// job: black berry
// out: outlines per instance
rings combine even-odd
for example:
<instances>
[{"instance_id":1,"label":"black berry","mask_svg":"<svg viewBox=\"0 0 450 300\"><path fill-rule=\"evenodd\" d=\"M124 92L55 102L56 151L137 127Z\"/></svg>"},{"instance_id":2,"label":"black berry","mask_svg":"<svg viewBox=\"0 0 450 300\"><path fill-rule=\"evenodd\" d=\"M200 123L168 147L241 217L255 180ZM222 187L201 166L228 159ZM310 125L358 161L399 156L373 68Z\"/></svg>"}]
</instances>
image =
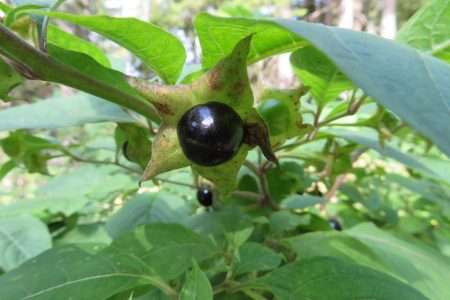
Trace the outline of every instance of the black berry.
<instances>
[{"instance_id":1,"label":"black berry","mask_svg":"<svg viewBox=\"0 0 450 300\"><path fill-rule=\"evenodd\" d=\"M333 220L329 220L329 223L332 228L338 231L341 231L342 229L342 227L340 223L339 222L339 221L332 219Z\"/></svg>"},{"instance_id":2,"label":"black berry","mask_svg":"<svg viewBox=\"0 0 450 300\"><path fill-rule=\"evenodd\" d=\"M207 188L202 188L197 190L197 199L200 204L207 207L211 206L213 202L213 194L211 190Z\"/></svg>"},{"instance_id":3,"label":"black berry","mask_svg":"<svg viewBox=\"0 0 450 300\"><path fill-rule=\"evenodd\" d=\"M210 102L205 104L197 105L188 110L181 118L177 127L178 136L183 152L189 160L199 165L206 166L213 166L221 164L233 158L238 152L242 144L244 133L244 128L242 120L238 114L229 106L223 103L215 102Z\"/></svg>"}]
</instances>

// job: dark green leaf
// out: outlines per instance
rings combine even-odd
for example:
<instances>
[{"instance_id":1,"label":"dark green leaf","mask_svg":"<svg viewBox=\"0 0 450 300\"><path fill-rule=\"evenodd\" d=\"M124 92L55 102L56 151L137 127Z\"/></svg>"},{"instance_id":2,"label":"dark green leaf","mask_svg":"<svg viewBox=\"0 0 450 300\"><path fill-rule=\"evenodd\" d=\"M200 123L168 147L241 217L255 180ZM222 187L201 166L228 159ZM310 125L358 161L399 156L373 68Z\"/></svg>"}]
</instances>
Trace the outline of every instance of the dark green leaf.
<instances>
[{"instance_id":1,"label":"dark green leaf","mask_svg":"<svg viewBox=\"0 0 450 300\"><path fill-rule=\"evenodd\" d=\"M256 288L264 289L268 289L273 292L278 300L291 299L309 299L324 300L333 299L337 300L358 299L427 299L421 293L402 282L390 276L371 269L366 267L348 263L338 259L327 257L317 257L291 263L271 272L264 276L251 281L247 284Z\"/></svg>"},{"instance_id":2,"label":"dark green leaf","mask_svg":"<svg viewBox=\"0 0 450 300\"><path fill-rule=\"evenodd\" d=\"M319 256L329 256L341 259L350 263L353 263L365 266L383 272L393 275L392 271L382 258L378 256L369 248L358 240L341 232L329 231L331 232L314 232L300 235L286 240L292 247L296 254L303 259L313 258Z\"/></svg>"},{"instance_id":3,"label":"dark green leaf","mask_svg":"<svg viewBox=\"0 0 450 300\"><path fill-rule=\"evenodd\" d=\"M131 255L136 256L151 267L155 274L165 280L170 280L175 278L187 270L191 265L192 258L199 262L218 254L218 249L212 244L210 240L199 235L187 228L177 224L170 224L154 223L139 227L132 233L125 233L113 242L112 246L118 248L122 249Z\"/></svg>"},{"instance_id":4,"label":"dark green leaf","mask_svg":"<svg viewBox=\"0 0 450 300\"><path fill-rule=\"evenodd\" d=\"M282 256L269 248L265 247L260 244L255 243L251 242L247 242L242 245L236 253L234 258L232 267L236 275L252 272L261 271L265 271L275 269L281 262Z\"/></svg>"},{"instance_id":5,"label":"dark green leaf","mask_svg":"<svg viewBox=\"0 0 450 300\"><path fill-rule=\"evenodd\" d=\"M188 273L186 281L181 291L179 299L182 300L213 300L213 293L211 285L207 277L201 270L195 260L193 262L193 266L192 270Z\"/></svg>"},{"instance_id":6,"label":"dark green leaf","mask_svg":"<svg viewBox=\"0 0 450 300\"><path fill-rule=\"evenodd\" d=\"M0 268L7 271L17 267L22 263L27 260L52 247L51 237L46 225L34 217L23 215L24 216L8 217L0 217Z\"/></svg>"},{"instance_id":7,"label":"dark green leaf","mask_svg":"<svg viewBox=\"0 0 450 300\"><path fill-rule=\"evenodd\" d=\"M172 194L161 192L163 193L145 193L139 194L127 201L123 207L115 214L111 217L107 223L106 228L108 232L113 238L117 238L122 233L128 231L132 231L137 227L145 224L158 222L167 223L186 223L190 210L186 201Z\"/></svg>"},{"instance_id":8,"label":"dark green leaf","mask_svg":"<svg viewBox=\"0 0 450 300\"><path fill-rule=\"evenodd\" d=\"M423 293L431 299L446 299L450 297L450 290L448 284L447 278L450 278L450 258L444 256L435 250L427 246L416 243L410 243L393 235L376 228L373 224L368 223L364 223L354 227L347 232L370 248L373 252L383 258L390 268L400 276L406 280L409 284Z\"/></svg>"},{"instance_id":9,"label":"dark green leaf","mask_svg":"<svg viewBox=\"0 0 450 300\"><path fill-rule=\"evenodd\" d=\"M280 204L283 209L303 209L307 207L314 206L318 204L323 204L325 203L325 199L323 197L306 195L302 195L292 194L281 201L281 204Z\"/></svg>"},{"instance_id":10,"label":"dark green leaf","mask_svg":"<svg viewBox=\"0 0 450 300\"><path fill-rule=\"evenodd\" d=\"M65 299L76 296L77 299L105 299L117 293L139 285L160 283L159 279L155 278L151 269L136 257L120 249L111 247L107 248L101 244L86 244L78 245L74 244L60 247L56 247L43 253L34 259L27 262L18 268L0 277L0 299Z\"/></svg>"},{"instance_id":11,"label":"dark green leaf","mask_svg":"<svg viewBox=\"0 0 450 300\"><path fill-rule=\"evenodd\" d=\"M274 234L279 234L285 231L295 230L299 225L308 225L311 220L311 215L301 215L288 211L279 211L271 214L269 220L270 231Z\"/></svg>"},{"instance_id":12,"label":"dark green leaf","mask_svg":"<svg viewBox=\"0 0 450 300\"><path fill-rule=\"evenodd\" d=\"M252 233L254 228L252 223L252 219L247 215L243 213L237 208L230 208L220 213L219 218L221 224L223 228L225 236L232 249L237 249L249 238Z\"/></svg>"}]
</instances>

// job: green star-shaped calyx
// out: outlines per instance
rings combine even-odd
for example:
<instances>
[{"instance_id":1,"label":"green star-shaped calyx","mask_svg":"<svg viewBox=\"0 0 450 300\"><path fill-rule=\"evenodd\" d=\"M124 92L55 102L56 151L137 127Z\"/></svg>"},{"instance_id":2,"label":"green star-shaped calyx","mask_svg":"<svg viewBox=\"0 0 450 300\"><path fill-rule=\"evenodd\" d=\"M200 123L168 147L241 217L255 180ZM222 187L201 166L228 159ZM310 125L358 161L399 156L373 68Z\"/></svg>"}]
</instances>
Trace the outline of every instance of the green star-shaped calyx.
<instances>
[{"instance_id":1,"label":"green star-shaped calyx","mask_svg":"<svg viewBox=\"0 0 450 300\"><path fill-rule=\"evenodd\" d=\"M254 101L247 73L247 56L249 51L252 34L238 42L231 54L225 57L206 73L190 85L180 85L170 86L152 83L133 77L127 77L128 83L133 87L157 109L162 119L161 124L152 146L152 155L142 177L141 181L151 180L158 174L183 167L190 166L200 175L216 185L220 193L227 195L234 191L237 174L250 149L256 145L260 146L263 152L270 161L278 162L270 147L267 125L253 107ZM214 101L225 103L234 109L240 116L244 122L245 132L244 143L239 152L230 160L217 166L209 167L201 166L189 161L182 151L177 134L177 126L180 119L187 110L196 105Z\"/></svg>"}]
</instances>

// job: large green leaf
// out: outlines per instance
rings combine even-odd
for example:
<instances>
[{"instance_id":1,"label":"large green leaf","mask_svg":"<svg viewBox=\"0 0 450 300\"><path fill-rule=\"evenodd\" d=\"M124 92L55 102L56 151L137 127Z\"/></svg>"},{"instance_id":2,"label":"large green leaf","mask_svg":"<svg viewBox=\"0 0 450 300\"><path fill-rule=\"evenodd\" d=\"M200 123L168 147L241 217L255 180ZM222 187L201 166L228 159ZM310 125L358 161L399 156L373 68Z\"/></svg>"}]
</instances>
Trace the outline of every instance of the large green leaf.
<instances>
[{"instance_id":1,"label":"large green leaf","mask_svg":"<svg viewBox=\"0 0 450 300\"><path fill-rule=\"evenodd\" d=\"M124 291L136 286L146 284L154 284L159 281L154 276L152 270L137 257L121 249L110 247L105 249L103 244L86 244L78 245L74 244L55 248L45 252L34 259L27 262L17 269L0 276L0 299L4 300L17 299L35 299L50 300L75 298L79 299L105 299L119 292Z\"/></svg>"},{"instance_id":2,"label":"large green leaf","mask_svg":"<svg viewBox=\"0 0 450 300\"><path fill-rule=\"evenodd\" d=\"M194 260L192 269L187 276L186 281L180 294L180 300L213 300L213 293L211 285L207 277L201 270L196 262Z\"/></svg>"},{"instance_id":3,"label":"large green leaf","mask_svg":"<svg viewBox=\"0 0 450 300\"><path fill-rule=\"evenodd\" d=\"M304 84L311 87L311 93L314 98L321 103L323 102L327 102L334 99L344 91L353 87L353 85L346 76L342 74L333 62L331 61L322 53L313 46L306 46L292 53L290 60L294 68L294 70Z\"/></svg>"},{"instance_id":4,"label":"large green leaf","mask_svg":"<svg viewBox=\"0 0 450 300\"><path fill-rule=\"evenodd\" d=\"M44 12L37 10L32 10L30 12L68 21L87 28L105 36L128 50L138 57L162 78L166 83L174 83L178 79L184 64L186 56L185 50L183 45L175 36L152 24L133 18L118 18L107 16L79 16L55 12Z\"/></svg>"},{"instance_id":5,"label":"large green leaf","mask_svg":"<svg viewBox=\"0 0 450 300\"><path fill-rule=\"evenodd\" d=\"M313 206L319 204L324 204L326 200L322 197L309 195L302 195L292 194L282 200L280 204L281 208L286 209L304 209L304 208Z\"/></svg>"},{"instance_id":6,"label":"large green leaf","mask_svg":"<svg viewBox=\"0 0 450 300\"><path fill-rule=\"evenodd\" d=\"M25 105L18 106L6 109L0 111L0 131L23 129L32 129L36 128L43 129L54 129L89 123L110 121L113 122L134 122L132 118L122 110L119 106L86 94L77 94L79 95L68 97L57 97L47 100Z\"/></svg>"},{"instance_id":7,"label":"large green leaf","mask_svg":"<svg viewBox=\"0 0 450 300\"><path fill-rule=\"evenodd\" d=\"M132 233L125 233L113 242L112 246L123 249L128 253L136 256L151 267L155 274L165 280L170 280L175 278L187 270L192 264L192 258L199 262L211 257L219 253L217 248L212 244L210 240L201 236L189 229L179 224L172 224L152 223L145 226L139 227Z\"/></svg>"},{"instance_id":8,"label":"large green leaf","mask_svg":"<svg viewBox=\"0 0 450 300\"><path fill-rule=\"evenodd\" d=\"M22 82L23 82L23 78L18 74L7 64L0 58L0 100L8 101L8 95L11 90Z\"/></svg>"},{"instance_id":9,"label":"large green leaf","mask_svg":"<svg viewBox=\"0 0 450 300\"><path fill-rule=\"evenodd\" d=\"M251 242L246 242L248 243L243 244L236 253L234 258L232 267L236 275L252 272L261 271L265 271L273 269L277 267L281 263L282 257L281 255L276 253L275 251L260 244Z\"/></svg>"},{"instance_id":10,"label":"large green leaf","mask_svg":"<svg viewBox=\"0 0 450 300\"><path fill-rule=\"evenodd\" d=\"M293 49L306 44L304 40L281 28L274 26L272 22L261 20L220 18L212 16L206 13L200 13L194 21L195 28L199 38L202 49L202 64L204 69L210 68L221 59L230 53L238 41L253 33L257 33L252 40L252 45L248 57L249 64L257 62L257 61L279 53L288 52Z\"/></svg>"},{"instance_id":11,"label":"large green leaf","mask_svg":"<svg viewBox=\"0 0 450 300\"><path fill-rule=\"evenodd\" d=\"M427 246L416 243L412 243L376 228L373 224L365 223L356 226L346 232L359 240L371 249L374 253L383 258L392 270L406 280L409 284L417 289L431 299L448 299L450 296L450 289L448 283L448 278L450 278L450 258L444 256L435 250Z\"/></svg>"},{"instance_id":12,"label":"large green leaf","mask_svg":"<svg viewBox=\"0 0 450 300\"><path fill-rule=\"evenodd\" d=\"M22 214L32 214L37 215L44 211L54 214L61 213L68 216L83 209L87 203L96 201L99 202L106 201L118 193L137 188L137 182L128 176L122 173L120 168L115 166L98 166L88 164L62 175L53 178L45 184L42 185L35 191L36 197L14 202L12 204L0 207L0 216L14 216Z\"/></svg>"},{"instance_id":13,"label":"large green leaf","mask_svg":"<svg viewBox=\"0 0 450 300\"><path fill-rule=\"evenodd\" d=\"M329 257L316 257L291 263L277 269L262 277L256 279L249 282L248 285L260 289L267 289L273 292L278 300L293 299L309 299L322 300L334 299L338 300L355 299L426 299L423 295L414 289L398 280L388 275L363 266L347 263L341 260Z\"/></svg>"},{"instance_id":14,"label":"large green leaf","mask_svg":"<svg viewBox=\"0 0 450 300\"><path fill-rule=\"evenodd\" d=\"M152 224L139 228L133 233L123 235L110 246L99 244L74 244L54 248L25 263L17 269L0 276L0 300L18 299L67 299L73 297L77 299L106 299L116 294L140 285L153 285L167 292L170 287L162 280L171 280L185 272L192 264L191 257L200 262L215 254L216 250L209 240L203 238L186 228L173 224Z\"/></svg>"},{"instance_id":15,"label":"large green leaf","mask_svg":"<svg viewBox=\"0 0 450 300\"><path fill-rule=\"evenodd\" d=\"M34 217L23 215L24 216L8 217L0 217L0 268L8 271L18 266L25 261L48 249L52 246L51 238L46 225Z\"/></svg>"},{"instance_id":16,"label":"large green leaf","mask_svg":"<svg viewBox=\"0 0 450 300\"><path fill-rule=\"evenodd\" d=\"M341 259L348 262L366 266L391 275L393 274L389 267L382 258L377 256L371 249L357 239L340 232L331 231L329 232L315 232L303 234L286 240L292 247L299 257L306 259L319 256L329 256Z\"/></svg>"},{"instance_id":17,"label":"large green leaf","mask_svg":"<svg viewBox=\"0 0 450 300\"><path fill-rule=\"evenodd\" d=\"M450 14L450 1L446 0L432 0L425 3L402 27L399 31L396 37L396 40L402 43L407 44L427 53L435 56L449 63L450 63L450 32L449 28Z\"/></svg>"},{"instance_id":18,"label":"large green leaf","mask_svg":"<svg viewBox=\"0 0 450 300\"><path fill-rule=\"evenodd\" d=\"M159 193L146 193L138 194L130 200L115 214L111 217L107 223L106 228L109 234L114 238L118 237L121 233L134 230L137 227L149 223L161 222L162 223L186 223L190 212L187 202L181 198L173 194L163 192Z\"/></svg>"},{"instance_id":19,"label":"large green leaf","mask_svg":"<svg viewBox=\"0 0 450 300\"><path fill-rule=\"evenodd\" d=\"M279 20L275 22L237 18L221 18L201 13L196 20L196 27L205 53L211 50L212 61L216 61L228 54L228 49L232 48L239 36L253 32L257 33L252 44L250 55L250 61L254 62L265 57L292 50L306 44L303 37L325 54L338 68L345 75L357 86L364 90L369 96L375 99L398 115L417 130L429 138L446 154L450 156L450 139L446 138L450 129L450 122L447 121L450 115L450 82L450 66L441 61L426 54L422 54L411 48L366 33L348 30L317 24L284 20ZM263 45L273 43L277 47L265 48L259 48L255 41ZM280 29L285 28L287 32Z\"/></svg>"},{"instance_id":20,"label":"large green leaf","mask_svg":"<svg viewBox=\"0 0 450 300\"><path fill-rule=\"evenodd\" d=\"M353 31L309 23L280 20L278 24L307 39L328 56L352 82L370 96L398 115L417 130L429 138L446 154L450 156L450 139L446 138L450 129L450 122L446 121L450 118L450 66L439 60L427 55L421 54L412 49L366 33Z\"/></svg>"},{"instance_id":21,"label":"large green leaf","mask_svg":"<svg viewBox=\"0 0 450 300\"><path fill-rule=\"evenodd\" d=\"M97 47L95 45L76 36L66 32L54 26L48 26L48 42L56 45L67 50L79 52L88 55L97 61L97 62L106 67L110 67L111 65L106 55Z\"/></svg>"}]
</instances>

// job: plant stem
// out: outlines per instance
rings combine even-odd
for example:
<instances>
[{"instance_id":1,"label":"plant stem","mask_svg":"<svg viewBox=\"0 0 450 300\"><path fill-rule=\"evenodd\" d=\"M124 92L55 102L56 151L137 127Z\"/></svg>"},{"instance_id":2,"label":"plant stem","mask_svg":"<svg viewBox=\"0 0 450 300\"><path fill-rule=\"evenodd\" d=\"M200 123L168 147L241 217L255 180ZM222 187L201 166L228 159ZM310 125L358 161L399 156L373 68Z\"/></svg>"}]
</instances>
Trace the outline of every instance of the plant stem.
<instances>
[{"instance_id":1,"label":"plant stem","mask_svg":"<svg viewBox=\"0 0 450 300\"><path fill-rule=\"evenodd\" d=\"M158 123L160 119L154 108L142 100L122 91L95 78L89 76L72 68L60 63L47 54L39 51L20 38L2 24L0 24L0 54L6 58L5 61L9 64L20 74L26 78L32 80L40 80L58 83L89 93L122 106L126 107Z\"/></svg>"},{"instance_id":2,"label":"plant stem","mask_svg":"<svg viewBox=\"0 0 450 300\"><path fill-rule=\"evenodd\" d=\"M252 171L258 178L260 186L262 197L260 200L260 204L263 205L267 205L274 209L275 210L279 210L279 207L277 203L273 201L272 197L271 197L266 176L265 175L260 168L251 162L245 159L244 164L244 165Z\"/></svg>"}]
</instances>

